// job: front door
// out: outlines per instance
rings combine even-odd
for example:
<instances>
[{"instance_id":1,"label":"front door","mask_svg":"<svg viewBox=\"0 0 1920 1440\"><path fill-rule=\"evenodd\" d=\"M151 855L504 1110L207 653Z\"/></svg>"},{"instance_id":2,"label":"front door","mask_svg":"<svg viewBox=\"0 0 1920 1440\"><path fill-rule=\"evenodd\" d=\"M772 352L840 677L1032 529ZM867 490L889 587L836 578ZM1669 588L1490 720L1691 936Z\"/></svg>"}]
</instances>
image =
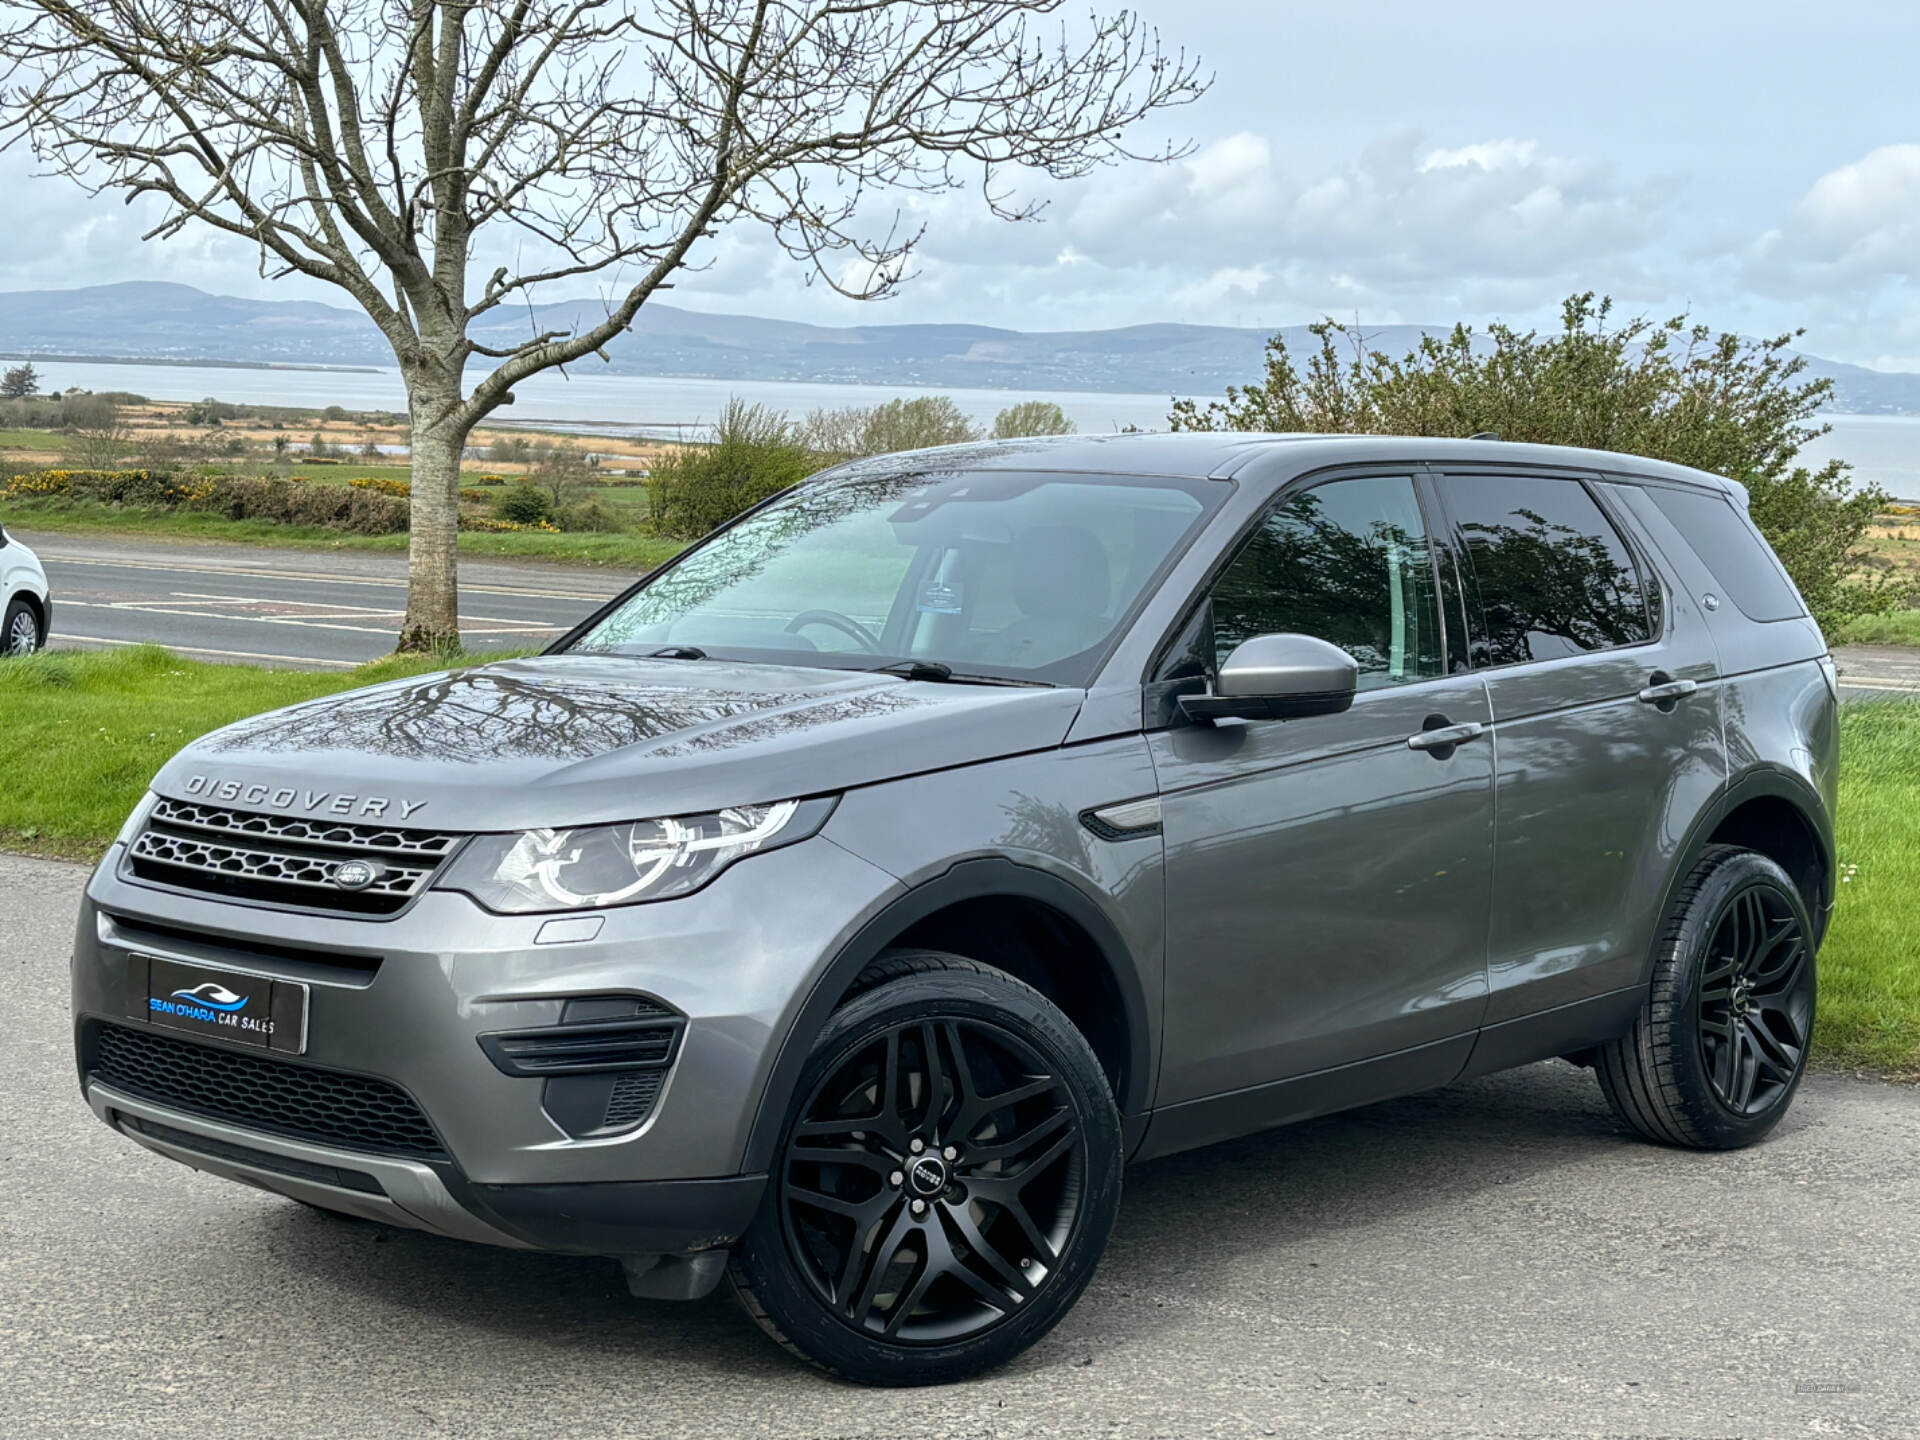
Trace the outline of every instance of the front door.
<instances>
[{"instance_id":1,"label":"front door","mask_svg":"<svg viewBox=\"0 0 1920 1440\"><path fill-rule=\"evenodd\" d=\"M1688 598L1662 585L1644 547L1637 554L1581 477L1507 473L1440 473L1435 486L1457 529L1473 632L1471 654L1489 686L1494 722L1496 828L1488 1025L1582 1002L1601 1003L1641 985L1671 870L1689 825L1725 781L1716 651Z\"/></svg>"},{"instance_id":2,"label":"front door","mask_svg":"<svg viewBox=\"0 0 1920 1440\"><path fill-rule=\"evenodd\" d=\"M1389 1092L1442 1084L1457 1074L1486 1004L1485 947L1490 887L1492 750L1484 734L1450 747L1411 748L1409 740L1441 725L1489 724L1485 687L1443 632L1440 573L1412 476L1371 474L1332 479L1280 497L1213 584L1194 623L1215 666L1242 640L1261 633L1305 632L1344 647L1359 663L1359 693L1347 714L1291 720L1174 725L1149 736L1163 802L1168 922L1163 1064L1157 1107L1244 1091L1226 1133L1301 1114L1272 1083L1395 1053L1404 1055Z\"/></svg>"}]
</instances>

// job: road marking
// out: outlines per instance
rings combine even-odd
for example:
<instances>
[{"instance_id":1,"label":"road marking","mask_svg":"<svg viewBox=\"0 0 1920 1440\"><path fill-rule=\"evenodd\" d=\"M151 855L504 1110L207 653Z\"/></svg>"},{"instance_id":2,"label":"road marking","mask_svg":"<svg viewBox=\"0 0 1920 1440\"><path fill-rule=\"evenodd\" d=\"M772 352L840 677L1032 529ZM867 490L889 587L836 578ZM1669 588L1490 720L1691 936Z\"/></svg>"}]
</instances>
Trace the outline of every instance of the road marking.
<instances>
[{"instance_id":1,"label":"road marking","mask_svg":"<svg viewBox=\"0 0 1920 1440\"><path fill-rule=\"evenodd\" d=\"M351 616L323 617L273 614L235 614L207 615L200 610L176 608L161 600L143 601L94 602L61 599L56 602L60 609L97 609L135 615L167 616L234 623L253 623L382 635L394 634L405 614L402 610L358 610L354 607L339 607L267 600L250 601L255 604L288 604L299 608L355 611ZM459 618L462 631L471 634L524 636L531 639L562 634L571 627L498 617L474 616ZM358 625L339 623L346 618L370 619L384 616L390 623L378 625Z\"/></svg>"},{"instance_id":2,"label":"road marking","mask_svg":"<svg viewBox=\"0 0 1920 1440\"><path fill-rule=\"evenodd\" d=\"M1842 688L1861 688L1906 693L1920 693L1920 684L1908 681L1849 675L1842 671L1839 675L1839 683Z\"/></svg>"},{"instance_id":3,"label":"road marking","mask_svg":"<svg viewBox=\"0 0 1920 1440\"><path fill-rule=\"evenodd\" d=\"M264 566L221 566L184 561L166 563L104 558L78 558L47 554L42 557L48 564L148 571L175 574L185 571L292 582L366 586L405 590L410 582L405 578L351 577L269 569ZM588 601L600 605L627 587L623 584L605 591L576 591L546 590L462 582L460 592L527 598Z\"/></svg>"}]
</instances>

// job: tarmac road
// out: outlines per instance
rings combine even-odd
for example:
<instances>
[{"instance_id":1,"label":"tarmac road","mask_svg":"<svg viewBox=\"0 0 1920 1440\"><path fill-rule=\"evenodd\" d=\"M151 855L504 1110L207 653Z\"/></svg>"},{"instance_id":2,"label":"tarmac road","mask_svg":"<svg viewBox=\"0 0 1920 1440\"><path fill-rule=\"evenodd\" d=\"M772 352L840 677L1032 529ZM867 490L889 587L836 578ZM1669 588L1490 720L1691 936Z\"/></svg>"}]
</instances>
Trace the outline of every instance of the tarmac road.
<instances>
[{"instance_id":1,"label":"tarmac road","mask_svg":"<svg viewBox=\"0 0 1920 1440\"><path fill-rule=\"evenodd\" d=\"M1111 1250L1081 1304L1043 1344L996 1375L941 1391L868 1392L819 1378L778 1352L723 1295L688 1307L630 1300L614 1263L489 1250L332 1218L162 1161L98 1124L76 1094L63 974L82 869L0 856L0 1388L0 1431L12 1440L75 1436L173 1437L658 1436L766 1440L1247 1436L1406 1437L1912 1437L1920 1434L1920 1090L1834 1076L1816 1076L1771 1142L1735 1155L1702 1156L1640 1144L1611 1120L1589 1075L1557 1062L1136 1168Z\"/></svg>"},{"instance_id":2,"label":"tarmac road","mask_svg":"<svg viewBox=\"0 0 1920 1440\"><path fill-rule=\"evenodd\" d=\"M197 658L313 669L347 668L391 653L405 612L406 557L378 552L299 551L224 545L184 545L103 537L36 534L21 530L18 535L45 563L54 604L53 645L100 647L155 641ZM558 636L636 578L626 572L495 561L461 561L460 626L469 648L538 648Z\"/></svg>"}]
</instances>

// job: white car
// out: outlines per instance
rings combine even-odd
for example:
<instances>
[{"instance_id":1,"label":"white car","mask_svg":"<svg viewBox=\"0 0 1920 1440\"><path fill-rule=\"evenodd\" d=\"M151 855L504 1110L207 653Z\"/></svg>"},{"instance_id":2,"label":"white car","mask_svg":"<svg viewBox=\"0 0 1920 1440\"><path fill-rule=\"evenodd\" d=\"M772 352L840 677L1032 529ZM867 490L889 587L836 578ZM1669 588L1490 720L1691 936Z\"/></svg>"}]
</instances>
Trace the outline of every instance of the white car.
<instances>
[{"instance_id":1,"label":"white car","mask_svg":"<svg viewBox=\"0 0 1920 1440\"><path fill-rule=\"evenodd\" d=\"M51 601L45 572L37 556L0 526L0 657L31 654L45 645L50 628Z\"/></svg>"}]
</instances>

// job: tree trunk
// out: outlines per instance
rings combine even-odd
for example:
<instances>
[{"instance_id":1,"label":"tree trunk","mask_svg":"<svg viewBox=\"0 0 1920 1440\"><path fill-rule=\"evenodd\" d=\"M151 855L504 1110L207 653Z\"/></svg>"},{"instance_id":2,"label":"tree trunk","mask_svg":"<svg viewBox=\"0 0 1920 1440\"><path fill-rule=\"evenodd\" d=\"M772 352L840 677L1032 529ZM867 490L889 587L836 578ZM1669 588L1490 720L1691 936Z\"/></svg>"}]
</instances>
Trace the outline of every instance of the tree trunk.
<instances>
[{"instance_id":1,"label":"tree trunk","mask_svg":"<svg viewBox=\"0 0 1920 1440\"><path fill-rule=\"evenodd\" d=\"M397 648L401 653L459 649L457 564L458 494L461 458L468 432L450 418L460 398L457 383L449 392L438 386L414 388L410 396L411 481L408 607Z\"/></svg>"}]
</instances>

